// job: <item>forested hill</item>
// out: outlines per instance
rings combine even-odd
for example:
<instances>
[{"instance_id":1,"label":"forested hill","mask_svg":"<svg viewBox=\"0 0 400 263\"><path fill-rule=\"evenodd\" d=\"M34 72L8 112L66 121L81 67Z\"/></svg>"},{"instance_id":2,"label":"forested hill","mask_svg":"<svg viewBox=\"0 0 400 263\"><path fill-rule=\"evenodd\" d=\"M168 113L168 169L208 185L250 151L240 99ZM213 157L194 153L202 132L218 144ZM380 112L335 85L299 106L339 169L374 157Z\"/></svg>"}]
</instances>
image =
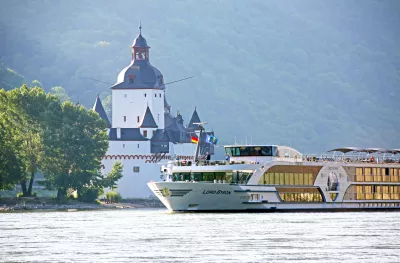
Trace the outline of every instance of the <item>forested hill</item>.
<instances>
[{"instance_id":1,"label":"forested hill","mask_svg":"<svg viewBox=\"0 0 400 263\"><path fill-rule=\"evenodd\" d=\"M110 93L109 86L88 80L92 78L114 83L120 70L130 63L130 46L137 33L140 19L143 26L143 34L150 46L150 60L163 74L166 82L193 75L193 79L167 86L167 98L174 112L179 109L187 124L195 105L202 120L208 121L208 127L214 129L222 144L233 143L235 135L238 143L245 142L246 137L254 143L269 143L290 145L306 153L319 152L338 146L348 146L400 148L400 47L400 0L377 1L368 0L362 1L343 0L331 1L242 1L236 0L194 1L104 1L21 1L3 0L0 12L0 60L30 80L39 79L47 90L56 85L63 86L71 98L91 107L98 92L104 97Z\"/></svg>"}]
</instances>

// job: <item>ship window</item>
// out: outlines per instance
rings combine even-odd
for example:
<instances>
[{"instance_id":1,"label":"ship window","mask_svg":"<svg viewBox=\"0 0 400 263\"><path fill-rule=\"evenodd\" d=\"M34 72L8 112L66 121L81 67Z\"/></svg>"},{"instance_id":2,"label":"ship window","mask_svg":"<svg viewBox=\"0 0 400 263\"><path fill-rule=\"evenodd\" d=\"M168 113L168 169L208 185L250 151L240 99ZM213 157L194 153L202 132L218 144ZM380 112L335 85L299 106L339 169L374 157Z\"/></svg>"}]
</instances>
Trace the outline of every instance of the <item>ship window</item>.
<instances>
[{"instance_id":1,"label":"ship window","mask_svg":"<svg viewBox=\"0 0 400 263\"><path fill-rule=\"evenodd\" d=\"M323 198L321 194L317 188L276 188L279 194L279 195L283 202L323 202Z\"/></svg>"},{"instance_id":2,"label":"ship window","mask_svg":"<svg viewBox=\"0 0 400 263\"><path fill-rule=\"evenodd\" d=\"M240 156L278 156L278 150L276 146L242 146L240 147L228 147L225 149L228 154L235 157Z\"/></svg>"}]
</instances>

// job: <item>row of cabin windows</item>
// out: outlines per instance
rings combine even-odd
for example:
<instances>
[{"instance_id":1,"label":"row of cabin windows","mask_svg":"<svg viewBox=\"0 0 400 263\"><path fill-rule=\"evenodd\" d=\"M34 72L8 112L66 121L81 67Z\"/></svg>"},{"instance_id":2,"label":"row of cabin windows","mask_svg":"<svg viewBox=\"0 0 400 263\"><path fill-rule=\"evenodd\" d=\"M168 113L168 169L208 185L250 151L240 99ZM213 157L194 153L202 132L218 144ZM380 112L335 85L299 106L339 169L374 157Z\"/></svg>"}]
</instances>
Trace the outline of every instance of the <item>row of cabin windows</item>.
<instances>
[{"instance_id":1,"label":"row of cabin windows","mask_svg":"<svg viewBox=\"0 0 400 263\"><path fill-rule=\"evenodd\" d=\"M369 208L376 207L390 207L388 208L400 207L400 203L360 203L359 202L358 207L365 207Z\"/></svg>"},{"instance_id":2,"label":"row of cabin windows","mask_svg":"<svg viewBox=\"0 0 400 263\"><path fill-rule=\"evenodd\" d=\"M398 185L393 186L389 185L353 185L346 191L345 198L347 200L400 200L400 186Z\"/></svg>"},{"instance_id":3,"label":"row of cabin windows","mask_svg":"<svg viewBox=\"0 0 400 263\"><path fill-rule=\"evenodd\" d=\"M125 116L123 116L124 123L125 122L127 121L127 117ZM140 116L137 116L137 122L140 123ZM159 121L160 114L157 114L157 121Z\"/></svg>"},{"instance_id":4,"label":"row of cabin windows","mask_svg":"<svg viewBox=\"0 0 400 263\"><path fill-rule=\"evenodd\" d=\"M124 94L124 97L126 98L129 96L126 94ZM158 94L159 96L160 99L162 97L161 94L161 93ZM144 97L147 97L147 93L144 93ZM153 94L156 95L153 97L157 97L157 94Z\"/></svg>"},{"instance_id":5,"label":"row of cabin windows","mask_svg":"<svg viewBox=\"0 0 400 263\"><path fill-rule=\"evenodd\" d=\"M356 182L399 182L400 173L400 169L394 168L364 168L358 167L360 168L356 168Z\"/></svg>"},{"instance_id":6,"label":"row of cabin windows","mask_svg":"<svg viewBox=\"0 0 400 263\"><path fill-rule=\"evenodd\" d=\"M181 173L174 173L172 176L172 181L185 181L208 182L214 182L216 181L222 183L229 183L246 184L250 178L252 174L251 172L239 171L234 171L232 172L203 172Z\"/></svg>"},{"instance_id":7,"label":"row of cabin windows","mask_svg":"<svg viewBox=\"0 0 400 263\"><path fill-rule=\"evenodd\" d=\"M314 178L312 173L264 173L264 174L260 179L258 184L262 184L269 185L269 184L276 185L313 185L314 183Z\"/></svg>"},{"instance_id":8,"label":"row of cabin windows","mask_svg":"<svg viewBox=\"0 0 400 263\"><path fill-rule=\"evenodd\" d=\"M281 188L277 187L276 190L278 191L279 195L283 202L323 202L323 198L321 194L317 188Z\"/></svg>"}]
</instances>

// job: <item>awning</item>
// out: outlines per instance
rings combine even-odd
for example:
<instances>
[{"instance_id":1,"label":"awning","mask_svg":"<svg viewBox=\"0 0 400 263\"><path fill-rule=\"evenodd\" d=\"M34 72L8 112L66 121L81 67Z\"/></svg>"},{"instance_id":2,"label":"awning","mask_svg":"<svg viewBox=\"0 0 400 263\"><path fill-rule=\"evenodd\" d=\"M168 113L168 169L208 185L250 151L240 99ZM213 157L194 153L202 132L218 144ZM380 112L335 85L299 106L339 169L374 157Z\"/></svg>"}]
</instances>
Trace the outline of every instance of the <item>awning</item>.
<instances>
[{"instance_id":1,"label":"awning","mask_svg":"<svg viewBox=\"0 0 400 263\"><path fill-rule=\"evenodd\" d=\"M359 152L363 150L362 148L354 147L344 147L342 148L338 148L330 150L327 152L332 152L336 151L344 153L353 152L351 151Z\"/></svg>"}]
</instances>

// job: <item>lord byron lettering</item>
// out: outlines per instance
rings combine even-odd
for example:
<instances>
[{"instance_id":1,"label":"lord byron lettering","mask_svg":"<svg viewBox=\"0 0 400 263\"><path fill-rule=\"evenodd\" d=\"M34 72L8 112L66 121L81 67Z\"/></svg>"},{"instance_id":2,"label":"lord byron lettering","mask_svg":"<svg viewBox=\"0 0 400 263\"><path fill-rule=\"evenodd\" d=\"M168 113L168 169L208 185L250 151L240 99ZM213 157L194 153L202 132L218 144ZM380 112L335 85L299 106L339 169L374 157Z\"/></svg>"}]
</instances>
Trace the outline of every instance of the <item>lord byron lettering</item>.
<instances>
[{"instance_id":1,"label":"lord byron lettering","mask_svg":"<svg viewBox=\"0 0 400 263\"><path fill-rule=\"evenodd\" d=\"M231 191L223 190L205 190L204 189L203 194L209 194L224 195L230 195L231 193Z\"/></svg>"}]
</instances>

